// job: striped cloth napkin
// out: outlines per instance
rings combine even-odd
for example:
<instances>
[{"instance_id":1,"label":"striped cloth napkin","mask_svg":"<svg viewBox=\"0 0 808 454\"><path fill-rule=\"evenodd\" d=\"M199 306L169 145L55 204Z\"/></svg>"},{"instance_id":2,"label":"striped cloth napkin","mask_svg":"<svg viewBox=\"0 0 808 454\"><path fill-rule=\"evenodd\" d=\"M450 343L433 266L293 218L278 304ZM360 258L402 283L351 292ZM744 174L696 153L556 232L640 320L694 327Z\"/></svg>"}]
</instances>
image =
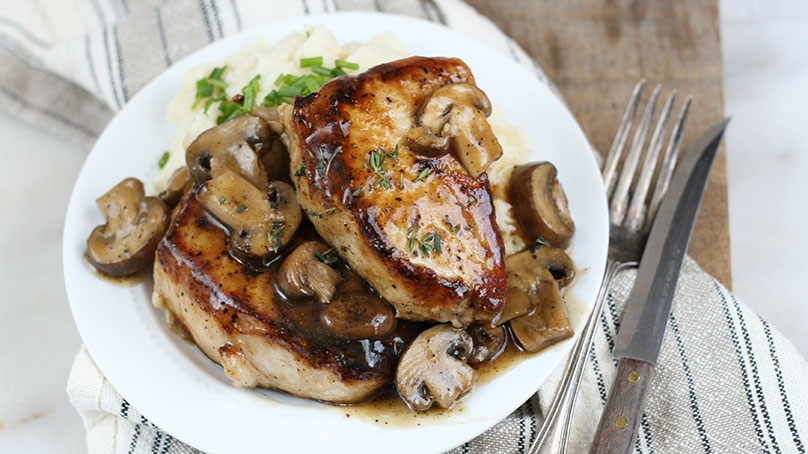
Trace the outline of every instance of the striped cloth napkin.
<instances>
[{"instance_id":1,"label":"striped cloth napkin","mask_svg":"<svg viewBox=\"0 0 808 454\"><path fill-rule=\"evenodd\" d=\"M356 10L373 10L412 16L445 24L481 39L528 67L547 82L525 53L489 21L458 0L297 0L270 2L255 0L57 0L34 2L9 2L0 13L0 104L4 111L89 148L115 112L124 107L143 85L181 57L209 42L264 24L267 18L280 19L308 14ZM648 453L715 452L719 453L752 452L790 453L806 452L808 424L808 365L791 344L693 261L686 258L655 377L634 451ZM88 452L171 453L200 452L154 425L110 385L84 348L77 355L67 386L71 400L86 423ZM637 273L629 270L618 277L608 297L607 308L600 322L584 373L570 440L571 453L587 451L617 366L610 353L625 302ZM490 430L450 452L455 453L525 452L534 439L542 421L542 410L548 406L561 377L558 369L532 399Z\"/></svg>"}]
</instances>

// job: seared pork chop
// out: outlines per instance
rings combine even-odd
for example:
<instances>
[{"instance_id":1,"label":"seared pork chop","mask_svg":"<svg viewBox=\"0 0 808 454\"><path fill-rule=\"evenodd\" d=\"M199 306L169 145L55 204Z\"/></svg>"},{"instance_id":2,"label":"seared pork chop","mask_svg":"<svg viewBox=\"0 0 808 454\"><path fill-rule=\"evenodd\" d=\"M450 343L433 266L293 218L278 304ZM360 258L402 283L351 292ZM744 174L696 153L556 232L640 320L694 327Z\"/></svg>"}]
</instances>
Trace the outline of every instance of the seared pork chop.
<instances>
[{"instance_id":1,"label":"seared pork chop","mask_svg":"<svg viewBox=\"0 0 808 454\"><path fill-rule=\"evenodd\" d=\"M452 152L425 157L411 150L406 139L416 126L416 118L423 101L437 89L450 84L474 84L473 74L459 59L414 57L375 67L354 77L340 77L324 85L319 92L296 100L293 106L281 106L281 119L285 128L284 139L289 149L293 179L301 206L322 237L335 248L341 257L396 308L398 318L444 322L465 326L477 319L489 319L501 309L508 283L503 257L504 247L495 221L491 190L486 173L473 178Z\"/></svg>"},{"instance_id":2,"label":"seared pork chop","mask_svg":"<svg viewBox=\"0 0 808 454\"><path fill-rule=\"evenodd\" d=\"M154 304L166 309L172 322L187 333L207 356L224 367L224 371L236 386L276 388L301 397L337 403L355 403L371 397L393 378L399 352L414 334L408 324L401 322L393 333L377 339L343 340L329 333L319 321L318 313L324 306L314 299L287 301L276 290L275 281L281 261L277 261L268 267L256 268L238 261L228 253L227 232L203 207L191 191L176 209L168 232L158 247L154 270Z\"/></svg>"}]
</instances>

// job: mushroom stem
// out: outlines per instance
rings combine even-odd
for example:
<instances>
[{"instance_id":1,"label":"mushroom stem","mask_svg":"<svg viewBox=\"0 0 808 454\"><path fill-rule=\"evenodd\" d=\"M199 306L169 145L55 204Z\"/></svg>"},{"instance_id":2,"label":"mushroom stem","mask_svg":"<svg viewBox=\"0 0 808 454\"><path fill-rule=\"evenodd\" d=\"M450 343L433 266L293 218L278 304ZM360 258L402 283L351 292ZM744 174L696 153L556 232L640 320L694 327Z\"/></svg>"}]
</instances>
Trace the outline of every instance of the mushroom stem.
<instances>
[{"instance_id":1,"label":"mushroom stem","mask_svg":"<svg viewBox=\"0 0 808 454\"><path fill-rule=\"evenodd\" d=\"M530 250L523 251L506 258L506 267L509 272L509 288L502 317L494 323L501 324L507 320L514 337L523 350L530 352L536 352L554 343L572 336L572 330L564 301L561 294L561 289L573 281L575 274L572 261L562 249L551 247L538 247ZM526 301L532 308L524 314ZM514 315L518 313L525 315Z\"/></svg>"},{"instance_id":2,"label":"mushroom stem","mask_svg":"<svg viewBox=\"0 0 808 454\"><path fill-rule=\"evenodd\" d=\"M276 279L279 288L287 298L296 299L314 296L322 304L327 304L332 298L341 279L339 273L324 261L328 258L333 256L327 254L328 246L316 241L307 241L298 246L295 250L284 259Z\"/></svg>"}]
</instances>

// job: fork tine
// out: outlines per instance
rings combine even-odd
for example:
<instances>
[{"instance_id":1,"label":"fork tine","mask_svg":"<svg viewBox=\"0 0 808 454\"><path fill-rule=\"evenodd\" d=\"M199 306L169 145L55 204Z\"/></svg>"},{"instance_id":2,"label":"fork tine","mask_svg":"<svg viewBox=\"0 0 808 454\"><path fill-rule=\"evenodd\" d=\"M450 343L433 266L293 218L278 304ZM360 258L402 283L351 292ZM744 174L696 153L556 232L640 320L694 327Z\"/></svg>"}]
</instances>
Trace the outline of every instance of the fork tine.
<instances>
[{"instance_id":1,"label":"fork tine","mask_svg":"<svg viewBox=\"0 0 808 454\"><path fill-rule=\"evenodd\" d=\"M681 145L684 133L684 129L692 102L692 96L688 96L683 105L673 129L671 135L666 151L663 158L661 170L657 178L657 182L648 211L648 219L650 223L653 220L663 197L667 191L677 159Z\"/></svg>"},{"instance_id":2,"label":"fork tine","mask_svg":"<svg viewBox=\"0 0 808 454\"><path fill-rule=\"evenodd\" d=\"M607 197L610 197L616 181L616 172L618 163L626 142L630 128L635 116L642 91L646 83L646 79L641 79L634 87L632 95L624 113L613 142L604 162L602 172L602 177L604 181L605 190Z\"/></svg>"},{"instance_id":3,"label":"fork tine","mask_svg":"<svg viewBox=\"0 0 808 454\"><path fill-rule=\"evenodd\" d=\"M611 222L617 225L622 225L626 215L629 193L634 177L644 143L653 117L658 96L661 89L661 85L657 85L652 93L644 112L639 126L635 132L629 153L626 158L611 202Z\"/></svg>"},{"instance_id":4,"label":"fork tine","mask_svg":"<svg viewBox=\"0 0 808 454\"><path fill-rule=\"evenodd\" d=\"M673 90L667 100L660 115L651 138L640 174L634 189L626 217L626 227L631 231L639 231L643 228L646 218L646 201L659 158L665 136L665 132L670 119L673 105L677 92Z\"/></svg>"}]
</instances>

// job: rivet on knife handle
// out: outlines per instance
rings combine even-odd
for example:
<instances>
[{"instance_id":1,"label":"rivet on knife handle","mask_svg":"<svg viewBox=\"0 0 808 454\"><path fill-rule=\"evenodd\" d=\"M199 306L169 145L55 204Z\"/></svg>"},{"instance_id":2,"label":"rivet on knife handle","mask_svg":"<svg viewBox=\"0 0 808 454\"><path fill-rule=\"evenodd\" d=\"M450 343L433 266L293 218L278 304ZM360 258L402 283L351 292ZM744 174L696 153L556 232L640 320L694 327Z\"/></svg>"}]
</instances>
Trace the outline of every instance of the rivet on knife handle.
<instances>
[{"instance_id":1,"label":"rivet on knife handle","mask_svg":"<svg viewBox=\"0 0 808 454\"><path fill-rule=\"evenodd\" d=\"M590 450L590 454L633 452L635 440L638 428L642 419L645 397L654 374L654 366L650 363L633 359L623 358L618 363L616 379L608 398L605 411L601 417L597 432L598 436L594 439Z\"/></svg>"}]
</instances>

